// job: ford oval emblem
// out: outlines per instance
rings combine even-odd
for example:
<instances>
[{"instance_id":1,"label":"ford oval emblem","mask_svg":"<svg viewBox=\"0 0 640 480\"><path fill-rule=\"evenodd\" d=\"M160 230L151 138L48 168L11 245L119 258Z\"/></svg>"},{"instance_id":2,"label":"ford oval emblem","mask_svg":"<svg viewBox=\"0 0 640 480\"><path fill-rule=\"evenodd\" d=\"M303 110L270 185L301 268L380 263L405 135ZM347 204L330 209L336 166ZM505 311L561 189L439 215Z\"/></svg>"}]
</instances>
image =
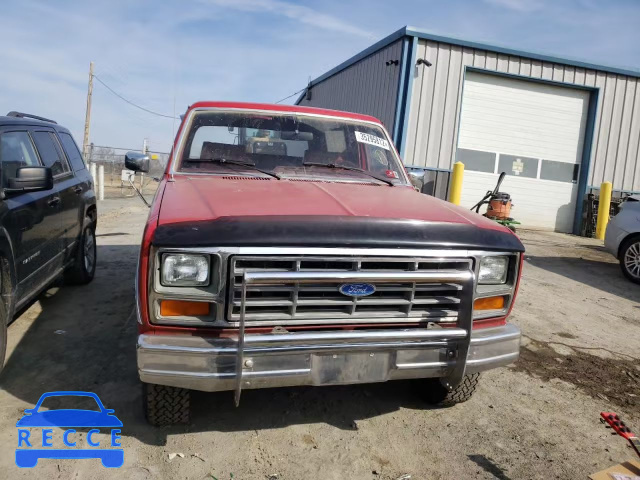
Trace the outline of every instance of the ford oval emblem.
<instances>
[{"instance_id":1,"label":"ford oval emblem","mask_svg":"<svg viewBox=\"0 0 640 480\"><path fill-rule=\"evenodd\" d=\"M347 296L356 297L361 297L368 296L374 293L376 290L374 285L366 283L350 283L346 284L342 284L339 288L340 293Z\"/></svg>"}]
</instances>

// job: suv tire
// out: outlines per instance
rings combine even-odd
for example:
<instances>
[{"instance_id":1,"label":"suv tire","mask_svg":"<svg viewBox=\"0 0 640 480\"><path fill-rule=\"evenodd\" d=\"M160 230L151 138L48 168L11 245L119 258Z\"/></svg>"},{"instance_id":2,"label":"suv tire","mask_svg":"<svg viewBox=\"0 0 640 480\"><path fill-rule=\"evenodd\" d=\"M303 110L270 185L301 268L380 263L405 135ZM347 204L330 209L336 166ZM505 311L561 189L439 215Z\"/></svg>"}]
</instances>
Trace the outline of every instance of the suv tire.
<instances>
[{"instance_id":1,"label":"suv tire","mask_svg":"<svg viewBox=\"0 0 640 480\"><path fill-rule=\"evenodd\" d=\"M421 395L427 403L442 406L452 406L456 404L465 402L471 398L477 387L480 375L479 373L466 375L458 386L449 391L441 382L440 379L426 379L421 381Z\"/></svg>"},{"instance_id":2,"label":"suv tire","mask_svg":"<svg viewBox=\"0 0 640 480\"><path fill-rule=\"evenodd\" d=\"M145 410L145 416L150 424L156 426L164 426L176 424L185 424L189 422L190 416L190 391L186 389L175 387L153 384L143 383L143 398Z\"/></svg>"},{"instance_id":3,"label":"suv tire","mask_svg":"<svg viewBox=\"0 0 640 480\"><path fill-rule=\"evenodd\" d=\"M632 282L640 284L640 236L636 236L625 240L622 244L621 243L619 260L621 269L624 275Z\"/></svg>"},{"instance_id":4,"label":"suv tire","mask_svg":"<svg viewBox=\"0 0 640 480\"><path fill-rule=\"evenodd\" d=\"M6 354L7 342L7 331L8 325L12 319L13 313L13 297L11 293L13 290L13 281L11 276L9 263L5 257L0 256L0 372L2 371Z\"/></svg>"},{"instance_id":5,"label":"suv tire","mask_svg":"<svg viewBox=\"0 0 640 480\"><path fill-rule=\"evenodd\" d=\"M74 262L65 272L65 281L70 284L88 284L93 280L96 268L97 253L95 233L95 224L88 216L85 220L85 226L79 240L79 244L76 250Z\"/></svg>"},{"instance_id":6,"label":"suv tire","mask_svg":"<svg viewBox=\"0 0 640 480\"><path fill-rule=\"evenodd\" d=\"M2 372L3 367L6 354L8 328L8 321L6 309L3 302L0 301L0 365L0 372Z\"/></svg>"}]
</instances>

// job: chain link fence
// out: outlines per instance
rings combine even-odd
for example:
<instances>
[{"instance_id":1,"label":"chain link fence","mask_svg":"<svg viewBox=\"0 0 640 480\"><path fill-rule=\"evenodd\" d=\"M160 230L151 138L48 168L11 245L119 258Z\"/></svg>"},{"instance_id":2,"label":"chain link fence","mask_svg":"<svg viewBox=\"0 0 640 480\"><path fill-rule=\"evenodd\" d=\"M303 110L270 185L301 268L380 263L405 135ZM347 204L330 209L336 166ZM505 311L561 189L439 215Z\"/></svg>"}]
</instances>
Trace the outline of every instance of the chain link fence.
<instances>
[{"instance_id":1,"label":"chain link fence","mask_svg":"<svg viewBox=\"0 0 640 480\"><path fill-rule=\"evenodd\" d=\"M130 151L142 154L142 149L134 149L92 145L88 148L87 163L96 165L96 171L99 166L104 166L104 186L105 198L127 197L136 195L127 178L131 173L125 168L125 154ZM136 174L134 180L137 187L147 194L154 194L157 183L154 179L162 176L169 157L169 153L149 150L148 153L152 159L150 163L150 172L143 174ZM98 183L98 178L94 179Z\"/></svg>"}]
</instances>

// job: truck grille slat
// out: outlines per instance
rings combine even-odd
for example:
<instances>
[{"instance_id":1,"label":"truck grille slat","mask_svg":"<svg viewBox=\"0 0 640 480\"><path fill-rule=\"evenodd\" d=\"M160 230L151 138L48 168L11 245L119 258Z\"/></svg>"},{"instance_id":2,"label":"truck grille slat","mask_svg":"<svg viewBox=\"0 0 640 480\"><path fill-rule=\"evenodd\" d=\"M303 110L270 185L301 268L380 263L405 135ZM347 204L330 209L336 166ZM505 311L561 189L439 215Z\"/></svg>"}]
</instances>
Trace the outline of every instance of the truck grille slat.
<instances>
[{"instance_id":1,"label":"truck grille slat","mask_svg":"<svg viewBox=\"0 0 640 480\"><path fill-rule=\"evenodd\" d=\"M340 298L323 298L319 299L298 299L297 302L287 299L257 300L246 300L246 307L257 306L292 306L295 302L299 306L317 305L321 306L326 305L352 305L353 301L348 299ZM373 299L361 298L355 300L356 306L365 305L408 305L412 304L417 305L459 304L460 299L452 297L435 297L427 299L414 299L413 301L406 299ZM235 307L240 307L241 302L235 299L233 303Z\"/></svg>"},{"instance_id":2,"label":"truck grille slat","mask_svg":"<svg viewBox=\"0 0 640 480\"><path fill-rule=\"evenodd\" d=\"M375 287L375 293L362 297L351 297L341 294L339 290L342 282L323 279L323 283L291 281L287 283L251 284L246 287L246 325L349 323L371 323L430 322L455 323L463 293L461 284L450 281L440 281L439 277L428 283L417 282L414 275L407 281L399 281L384 275L405 273L405 280L408 272L428 272L445 275L472 269L472 260L468 258L385 258L351 257L322 258L301 256L283 257L252 257L238 256L230 258L228 321L232 324L238 324L240 316L242 279L245 273L325 272L320 277L334 272L338 275L353 272L376 275L382 273L385 281L372 283Z\"/></svg>"}]
</instances>

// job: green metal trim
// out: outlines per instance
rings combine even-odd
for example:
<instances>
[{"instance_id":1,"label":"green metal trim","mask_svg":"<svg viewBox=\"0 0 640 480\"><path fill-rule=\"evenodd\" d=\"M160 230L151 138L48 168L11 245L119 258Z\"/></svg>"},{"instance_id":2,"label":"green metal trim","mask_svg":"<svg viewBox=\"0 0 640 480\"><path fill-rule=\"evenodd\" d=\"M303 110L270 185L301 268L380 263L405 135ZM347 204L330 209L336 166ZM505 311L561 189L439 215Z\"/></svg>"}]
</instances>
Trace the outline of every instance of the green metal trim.
<instances>
[{"instance_id":1,"label":"green metal trim","mask_svg":"<svg viewBox=\"0 0 640 480\"><path fill-rule=\"evenodd\" d=\"M415 165L403 165L408 169L412 169L428 171L443 172L451 173L452 169L439 168L435 167L413 166Z\"/></svg>"},{"instance_id":2,"label":"green metal trim","mask_svg":"<svg viewBox=\"0 0 640 480\"><path fill-rule=\"evenodd\" d=\"M406 74L409 51L409 41L408 37L403 38L400 72L398 82L398 88L396 96L396 107L394 119L392 138L396 148L399 148L401 137L401 121L403 118L403 113L406 106L404 99L405 94Z\"/></svg>"},{"instance_id":3,"label":"green metal trim","mask_svg":"<svg viewBox=\"0 0 640 480\"><path fill-rule=\"evenodd\" d=\"M414 72L416 61L418 41L417 37L413 37L411 43L411 51L410 51L408 67L406 70L407 79L405 83L405 88L404 97L401 99L404 105L404 109L402 117L402 127L399 153L402 159L405 152L407 135L411 104L414 79Z\"/></svg>"},{"instance_id":4,"label":"green metal trim","mask_svg":"<svg viewBox=\"0 0 640 480\"><path fill-rule=\"evenodd\" d=\"M573 66L581 68L596 70L636 77L640 77L640 69L636 69L627 67L619 67L594 64L584 60L555 56L537 52L526 51L498 45L483 43L434 34L414 27L406 26L404 34L423 39L455 45L501 53L508 55L517 56L548 62L556 63Z\"/></svg>"},{"instance_id":5,"label":"green metal trim","mask_svg":"<svg viewBox=\"0 0 640 480\"><path fill-rule=\"evenodd\" d=\"M585 132L579 178L575 213L572 231L574 235L580 235L582 229L583 203L587 188L591 165L591 156L593 147L596 124L597 112L599 111L600 95L599 88L593 88L589 100L589 105L587 113L587 118L585 126Z\"/></svg>"},{"instance_id":6,"label":"green metal trim","mask_svg":"<svg viewBox=\"0 0 640 480\"><path fill-rule=\"evenodd\" d=\"M592 91L599 88L598 87L594 87L556 80L534 77L515 73L505 72L478 67L467 65L465 68L465 74L467 71L471 72L487 74L508 78L510 78L538 83L572 88L580 90Z\"/></svg>"}]
</instances>

